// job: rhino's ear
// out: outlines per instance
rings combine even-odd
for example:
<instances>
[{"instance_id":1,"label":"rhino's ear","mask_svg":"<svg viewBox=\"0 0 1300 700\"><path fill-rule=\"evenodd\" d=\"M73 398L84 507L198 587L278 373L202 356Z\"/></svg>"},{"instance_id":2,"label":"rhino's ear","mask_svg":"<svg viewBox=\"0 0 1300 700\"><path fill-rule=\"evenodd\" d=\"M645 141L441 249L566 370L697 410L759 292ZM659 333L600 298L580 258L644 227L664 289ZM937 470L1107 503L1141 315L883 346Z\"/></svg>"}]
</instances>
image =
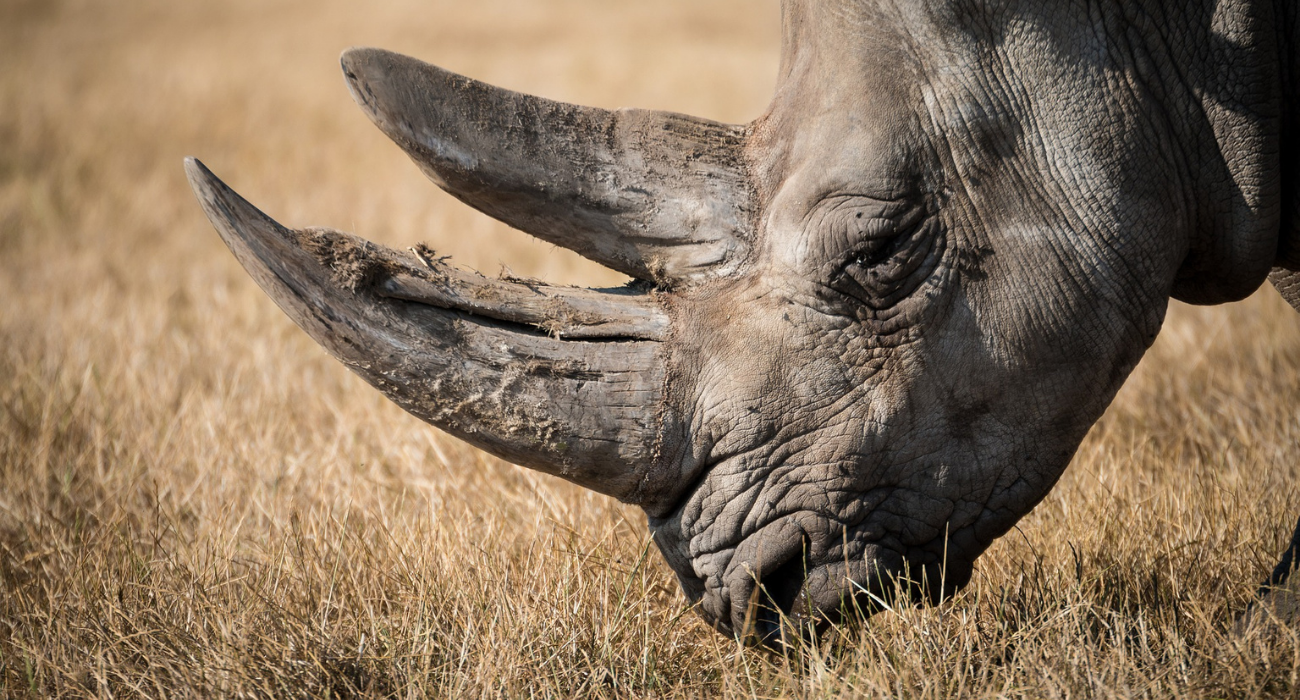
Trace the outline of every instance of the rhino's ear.
<instances>
[{"instance_id":1,"label":"rhino's ear","mask_svg":"<svg viewBox=\"0 0 1300 700\"><path fill-rule=\"evenodd\" d=\"M611 111L565 104L492 87L402 55L364 47L345 52L340 60L353 96L379 128L400 145L436 184L466 203L510 225L564 247L632 277L672 285L688 284L730 273L743 261L751 245L755 204L744 156L747 129L674 114L636 110Z\"/></svg>"}]
</instances>

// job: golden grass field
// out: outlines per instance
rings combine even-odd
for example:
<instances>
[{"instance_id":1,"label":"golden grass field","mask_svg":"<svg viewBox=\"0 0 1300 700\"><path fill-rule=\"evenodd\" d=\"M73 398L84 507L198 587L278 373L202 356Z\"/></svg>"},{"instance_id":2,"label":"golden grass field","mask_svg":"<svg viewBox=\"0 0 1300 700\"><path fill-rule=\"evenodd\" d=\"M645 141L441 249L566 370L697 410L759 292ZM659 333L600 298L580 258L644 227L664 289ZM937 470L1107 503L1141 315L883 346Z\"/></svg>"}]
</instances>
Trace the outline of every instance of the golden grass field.
<instances>
[{"instance_id":1,"label":"golden grass field","mask_svg":"<svg viewBox=\"0 0 1300 700\"><path fill-rule=\"evenodd\" d=\"M696 620L652 545L638 510L493 459L409 417L319 350L246 277L201 213L183 177L182 156L195 155L286 225L331 225L398 247L424 240L464 265L584 284L619 282L616 275L480 216L437 191L352 105L335 60L347 45L382 45L509 88L592 105L656 107L738 122L759 116L775 81L779 17L776 0L669 0L637 4L604 0L174 1L0 0L0 686L7 697L321 696L426 697L1296 697L1300 692L1300 631L1267 625L1236 635L1232 627L1282 550L1300 510L1300 318L1268 288L1243 303L1203 310L1174 304L1165 330L1048 499L981 559L970 588L939 607L893 610L785 657L739 647Z\"/></svg>"}]
</instances>

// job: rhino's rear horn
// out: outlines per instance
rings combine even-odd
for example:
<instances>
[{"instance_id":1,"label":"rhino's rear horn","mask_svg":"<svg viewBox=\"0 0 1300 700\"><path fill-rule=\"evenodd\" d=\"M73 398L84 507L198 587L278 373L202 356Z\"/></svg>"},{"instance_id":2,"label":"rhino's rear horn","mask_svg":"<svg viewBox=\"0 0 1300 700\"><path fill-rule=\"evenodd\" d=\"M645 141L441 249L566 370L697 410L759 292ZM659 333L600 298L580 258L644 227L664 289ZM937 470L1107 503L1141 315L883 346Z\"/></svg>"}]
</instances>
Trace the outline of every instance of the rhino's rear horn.
<instances>
[{"instance_id":1,"label":"rhino's rear horn","mask_svg":"<svg viewBox=\"0 0 1300 700\"><path fill-rule=\"evenodd\" d=\"M464 202L508 224L633 277L668 285L683 285L730 273L743 261L751 245L756 205L744 158L747 129L669 113L634 110L611 111L561 103L496 88L402 55L363 47L344 52L341 62L351 93L378 127L399 144L435 183Z\"/></svg>"},{"instance_id":2,"label":"rhino's rear horn","mask_svg":"<svg viewBox=\"0 0 1300 700\"><path fill-rule=\"evenodd\" d=\"M412 414L502 458L564 478L629 502L641 502L648 472L654 467L668 415L662 410L666 360L662 342L670 323L655 294L642 289L588 290L490 279L449 266L431 256L394 251L342 232L323 229L292 230L279 225L230 189L197 160L185 163L190 182L207 216L249 274L300 327L343 363Z\"/></svg>"}]
</instances>

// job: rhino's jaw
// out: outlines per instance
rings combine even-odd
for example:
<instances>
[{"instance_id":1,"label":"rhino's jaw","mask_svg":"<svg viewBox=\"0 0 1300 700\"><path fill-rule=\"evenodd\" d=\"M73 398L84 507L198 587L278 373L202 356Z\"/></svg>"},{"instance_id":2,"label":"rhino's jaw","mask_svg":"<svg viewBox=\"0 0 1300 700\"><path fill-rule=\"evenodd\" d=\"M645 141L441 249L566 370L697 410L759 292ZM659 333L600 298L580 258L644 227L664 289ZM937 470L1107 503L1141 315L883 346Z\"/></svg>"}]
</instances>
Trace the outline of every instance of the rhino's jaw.
<instances>
[{"instance_id":1,"label":"rhino's jaw","mask_svg":"<svg viewBox=\"0 0 1300 700\"><path fill-rule=\"evenodd\" d=\"M455 268L423 249L407 253L391 250L345 233L324 229L291 230L279 225L230 189L199 162L190 158L186 165L191 184L210 220L248 273L279 306L331 354L411 413L495 454L630 502L638 502L673 418L661 407L666 368L663 340L669 335L669 320L654 292L644 288L597 290L557 287L520 280L493 280Z\"/></svg>"}]
</instances>

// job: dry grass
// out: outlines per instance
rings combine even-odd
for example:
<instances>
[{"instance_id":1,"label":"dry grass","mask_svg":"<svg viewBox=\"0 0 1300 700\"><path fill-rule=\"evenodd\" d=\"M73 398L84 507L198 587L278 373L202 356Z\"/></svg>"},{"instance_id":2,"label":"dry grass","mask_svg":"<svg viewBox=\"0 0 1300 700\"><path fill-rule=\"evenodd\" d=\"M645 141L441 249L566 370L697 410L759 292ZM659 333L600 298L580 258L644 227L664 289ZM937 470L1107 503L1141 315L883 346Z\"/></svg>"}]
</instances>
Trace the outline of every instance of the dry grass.
<instances>
[{"instance_id":1,"label":"dry grass","mask_svg":"<svg viewBox=\"0 0 1300 700\"><path fill-rule=\"evenodd\" d=\"M518 696L1295 697L1300 648L1294 629L1236 637L1229 632L1300 514L1300 319L1269 290L1230 308L1173 308L1166 330L1051 496L981 560L973 586L941 608L887 612L817 649L781 657L739 649L694 619L634 510L489 458L409 418L324 355L252 285L203 219L182 178L181 156L194 153L286 223L335 225L398 246L424 239L467 264L573 282L612 282L612 274L490 222L440 194L351 106L334 61L347 44L381 44L509 87L605 106L638 105L743 121L761 112L776 70L777 13L774 0L676 0L639 4L580 0L362 3L243 0L215 3L0 0L0 628L0 687L8 696Z\"/></svg>"}]
</instances>

